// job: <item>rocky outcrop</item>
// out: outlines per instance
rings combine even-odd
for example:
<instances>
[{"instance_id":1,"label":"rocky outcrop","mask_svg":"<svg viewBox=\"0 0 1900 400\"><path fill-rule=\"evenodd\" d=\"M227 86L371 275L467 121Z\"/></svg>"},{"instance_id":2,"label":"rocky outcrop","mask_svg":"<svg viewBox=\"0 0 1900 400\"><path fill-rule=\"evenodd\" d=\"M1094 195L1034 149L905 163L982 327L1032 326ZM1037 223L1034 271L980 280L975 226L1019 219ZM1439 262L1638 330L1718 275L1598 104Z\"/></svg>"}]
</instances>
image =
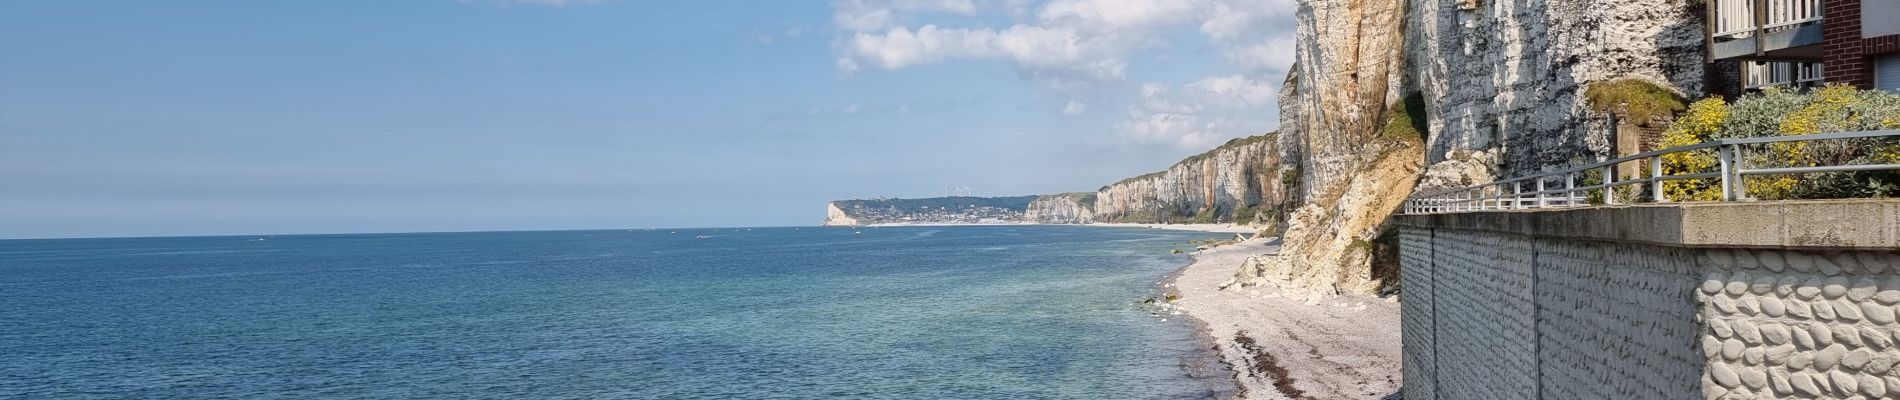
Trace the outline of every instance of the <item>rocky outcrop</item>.
<instances>
[{"instance_id":1,"label":"rocky outcrop","mask_svg":"<svg viewBox=\"0 0 1900 400\"><path fill-rule=\"evenodd\" d=\"M1094 222L1094 205L1097 194L1092 192L1077 192L1040 196L1029 204L1024 216L1026 222L1049 224L1084 224Z\"/></svg>"},{"instance_id":2,"label":"rocky outcrop","mask_svg":"<svg viewBox=\"0 0 1900 400\"><path fill-rule=\"evenodd\" d=\"M1588 110L1581 95L1587 84L1621 78L1637 78L1671 87L1692 98L1704 92L1703 19L1700 6L1685 0L1633 1L1573 0L1496 1L1492 0L1411 0L1409 53L1413 86L1426 98L1430 131L1428 161L1433 164L1427 186L1452 186L1492 180L1494 176L1518 175L1610 155L1612 138L1608 117ZM1473 166L1485 166L1491 171L1476 171Z\"/></svg>"},{"instance_id":3,"label":"rocky outcrop","mask_svg":"<svg viewBox=\"0 0 1900 400\"><path fill-rule=\"evenodd\" d=\"M1288 170L1299 171L1288 193L1290 215L1281 253L1259 256L1242 265L1234 283L1245 285L1272 284L1311 296L1348 292L1371 292L1392 286L1396 272L1372 264L1386 220L1415 188L1463 186L1610 156L1612 136L1608 117L1592 112L1581 95L1587 84L1630 77L1658 83L1693 97L1702 93L1701 15L1682 0L1631 2L1595 0L1302 0L1297 12L1296 63L1281 94L1282 140ZM1421 97L1425 132L1422 143L1384 137L1386 118L1407 95Z\"/></svg>"},{"instance_id":4,"label":"rocky outcrop","mask_svg":"<svg viewBox=\"0 0 1900 400\"><path fill-rule=\"evenodd\" d=\"M1418 138L1390 137L1384 128L1400 105L1405 69L1403 24L1405 5L1401 0L1302 0L1296 15L1296 63L1282 92L1281 144L1285 149L1286 170L1297 179L1287 185L1290 213L1280 253L1255 257L1242 264L1231 285L1276 285L1292 296L1309 297L1345 292L1370 293L1382 286L1383 276L1373 273L1371 243L1387 219L1411 192L1423 167L1422 144Z\"/></svg>"},{"instance_id":5,"label":"rocky outcrop","mask_svg":"<svg viewBox=\"0 0 1900 400\"><path fill-rule=\"evenodd\" d=\"M1103 222L1160 223L1253 223L1274 219L1260 217L1275 215L1284 192L1281 184L1279 140L1277 134L1268 134L1235 139L1210 151L1190 157L1161 171L1130 178L1102 187L1095 195L1093 220Z\"/></svg>"},{"instance_id":6,"label":"rocky outcrop","mask_svg":"<svg viewBox=\"0 0 1900 400\"><path fill-rule=\"evenodd\" d=\"M1287 149L1286 162L1293 165L1302 184L1294 199L1301 203L1312 203L1314 197L1338 190L1378 155L1365 151L1384 123L1388 106L1398 101L1403 67L1403 0L1302 0L1296 11L1295 64L1290 72L1281 96L1281 145Z\"/></svg>"},{"instance_id":7,"label":"rocky outcrop","mask_svg":"<svg viewBox=\"0 0 1900 400\"><path fill-rule=\"evenodd\" d=\"M840 208L836 202L827 203L827 208L826 217L821 226L855 226L860 224L860 221L850 215Z\"/></svg>"}]
</instances>

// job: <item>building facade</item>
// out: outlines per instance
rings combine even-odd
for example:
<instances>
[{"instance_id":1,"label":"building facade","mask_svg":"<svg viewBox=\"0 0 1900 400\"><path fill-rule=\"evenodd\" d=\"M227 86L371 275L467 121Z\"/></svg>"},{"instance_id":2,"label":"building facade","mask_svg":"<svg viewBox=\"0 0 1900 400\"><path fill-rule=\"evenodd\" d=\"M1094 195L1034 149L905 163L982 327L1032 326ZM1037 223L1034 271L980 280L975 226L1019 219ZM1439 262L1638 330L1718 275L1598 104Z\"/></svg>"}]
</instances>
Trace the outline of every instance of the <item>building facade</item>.
<instances>
[{"instance_id":1,"label":"building facade","mask_svg":"<svg viewBox=\"0 0 1900 400\"><path fill-rule=\"evenodd\" d=\"M1709 32L1708 57L1721 68L1736 67L1741 91L1752 91L1773 86L1804 88L1829 83L1843 83L1865 89L1874 88L1900 91L1900 2L1892 0L1712 0L1706 2Z\"/></svg>"}]
</instances>

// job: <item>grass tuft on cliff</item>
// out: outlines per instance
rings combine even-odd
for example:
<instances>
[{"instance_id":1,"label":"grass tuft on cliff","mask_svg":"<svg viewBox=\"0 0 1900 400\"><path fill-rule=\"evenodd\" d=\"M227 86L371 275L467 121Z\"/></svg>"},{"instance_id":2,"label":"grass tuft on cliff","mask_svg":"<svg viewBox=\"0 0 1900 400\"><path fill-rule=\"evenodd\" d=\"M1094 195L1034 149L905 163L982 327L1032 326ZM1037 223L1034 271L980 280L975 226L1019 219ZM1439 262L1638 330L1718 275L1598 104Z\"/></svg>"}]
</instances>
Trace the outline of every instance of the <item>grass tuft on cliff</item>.
<instances>
[{"instance_id":1,"label":"grass tuft on cliff","mask_svg":"<svg viewBox=\"0 0 1900 400\"><path fill-rule=\"evenodd\" d=\"M1670 115L1685 110L1688 105L1687 100L1672 90L1644 80L1633 78L1618 79L1590 84L1584 93L1587 105L1594 111L1602 113L1613 113L1634 122L1641 123L1650 121L1656 117Z\"/></svg>"},{"instance_id":2,"label":"grass tuft on cliff","mask_svg":"<svg viewBox=\"0 0 1900 400\"><path fill-rule=\"evenodd\" d=\"M1394 141L1423 143L1427 136L1428 129L1426 114L1426 104L1421 92L1412 92L1405 96L1400 103L1387 107L1387 121L1381 132L1381 138Z\"/></svg>"}]
</instances>

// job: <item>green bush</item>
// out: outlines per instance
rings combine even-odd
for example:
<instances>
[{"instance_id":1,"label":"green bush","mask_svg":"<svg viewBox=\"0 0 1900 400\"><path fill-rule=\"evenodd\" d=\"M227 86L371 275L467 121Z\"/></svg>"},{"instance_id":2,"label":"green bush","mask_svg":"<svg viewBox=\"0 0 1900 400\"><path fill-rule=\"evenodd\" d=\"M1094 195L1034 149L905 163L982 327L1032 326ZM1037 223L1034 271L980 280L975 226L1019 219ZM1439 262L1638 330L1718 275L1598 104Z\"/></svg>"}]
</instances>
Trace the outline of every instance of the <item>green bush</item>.
<instances>
[{"instance_id":1,"label":"green bush","mask_svg":"<svg viewBox=\"0 0 1900 400\"><path fill-rule=\"evenodd\" d=\"M1900 94L1861 90L1845 85L1831 85L1805 94L1771 88L1763 92L1742 97L1730 105L1718 99L1699 100L1680 121L1665 134L1664 148L1703 142L1710 139L1802 135L1819 133L1900 128ZM1864 171L1860 172L1751 176L1744 181L1748 196L1768 200L1885 197L1900 197L1900 171ZM1743 146L1745 168L1900 163L1900 138L1879 138L1778 143ZM1664 156L1664 173L1669 175L1706 172L1716 168L1715 153L1710 150ZM1715 179L1666 182L1665 193L1673 201L1713 200L1721 198Z\"/></svg>"}]
</instances>

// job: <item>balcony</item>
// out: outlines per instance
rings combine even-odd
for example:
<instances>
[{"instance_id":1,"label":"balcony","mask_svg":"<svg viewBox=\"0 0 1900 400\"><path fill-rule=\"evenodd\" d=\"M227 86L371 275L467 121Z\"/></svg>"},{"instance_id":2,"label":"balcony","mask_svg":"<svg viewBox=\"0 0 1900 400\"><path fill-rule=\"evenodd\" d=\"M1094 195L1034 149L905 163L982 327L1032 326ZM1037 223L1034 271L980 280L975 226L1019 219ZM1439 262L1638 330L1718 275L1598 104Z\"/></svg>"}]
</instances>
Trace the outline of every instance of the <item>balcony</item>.
<instances>
[{"instance_id":1,"label":"balcony","mask_svg":"<svg viewBox=\"0 0 1900 400\"><path fill-rule=\"evenodd\" d=\"M1744 62L1744 77L1745 88L1751 90L1757 90L1769 87L1779 86L1797 89L1802 89L1816 87L1822 84L1823 78L1822 63L1786 62Z\"/></svg>"},{"instance_id":2,"label":"balcony","mask_svg":"<svg viewBox=\"0 0 1900 400\"><path fill-rule=\"evenodd\" d=\"M1711 0L1707 2L1711 19L1709 49L1714 60L1772 61L1818 61L1822 59L1822 0Z\"/></svg>"}]
</instances>

